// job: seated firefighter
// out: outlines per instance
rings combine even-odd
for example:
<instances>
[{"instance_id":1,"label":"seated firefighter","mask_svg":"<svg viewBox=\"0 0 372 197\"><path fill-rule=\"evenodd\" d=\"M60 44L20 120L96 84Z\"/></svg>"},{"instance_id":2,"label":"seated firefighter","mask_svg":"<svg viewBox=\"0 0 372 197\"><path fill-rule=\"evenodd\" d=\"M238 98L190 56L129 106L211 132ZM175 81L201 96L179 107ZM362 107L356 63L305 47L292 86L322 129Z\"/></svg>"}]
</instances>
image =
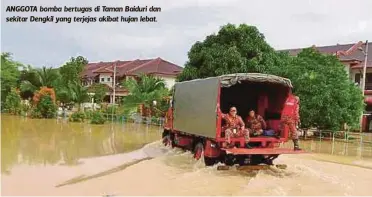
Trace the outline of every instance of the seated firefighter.
<instances>
[{"instance_id":1,"label":"seated firefighter","mask_svg":"<svg viewBox=\"0 0 372 197\"><path fill-rule=\"evenodd\" d=\"M254 136L258 136L263 134L263 129L266 129L266 123L265 121L260 115L256 115L254 110L250 110L249 113L249 115L246 120L247 124L247 128L248 128L250 134Z\"/></svg>"},{"instance_id":2,"label":"seated firefighter","mask_svg":"<svg viewBox=\"0 0 372 197\"><path fill-rule=\"evenodd\" d=\"M232 146L231 141L231 137L239 137L244 136L245 138L246 147L249 148L251 147L248 144L250 138L249 137L249 130L246 129L243 121L241 117L237 115L237 110L235 107L231 107L228 114L225 114L221 113L222 117L226 122L226 124L224 128L225 130L226 145L227 147L231 147Z\"/></svg>"}]
</instances>

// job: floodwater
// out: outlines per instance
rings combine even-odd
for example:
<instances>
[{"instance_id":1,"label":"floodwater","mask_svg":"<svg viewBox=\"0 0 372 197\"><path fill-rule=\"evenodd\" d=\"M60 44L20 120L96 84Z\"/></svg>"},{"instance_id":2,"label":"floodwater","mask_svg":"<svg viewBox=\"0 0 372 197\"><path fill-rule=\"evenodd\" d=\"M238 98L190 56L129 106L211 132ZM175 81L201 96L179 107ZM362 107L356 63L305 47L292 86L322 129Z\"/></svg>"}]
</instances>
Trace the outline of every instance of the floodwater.
<instances>
[{"instance_id":1,"label":"floodwater","mask_svg":"<svg viewBox=\"0 0 372 197\"><path fill-rule=\"evenodd\" d=\"M287 170L265 171L246 173L235 171L216 171L217 166L205 167L201 161L194 161L190 153L162 146L159 140L162 130L158 127L138 124L122 123L99 125L92 125L81 123L68 123L61 120L35 120L12 116L2 115L1 120L1 154L2 195L180 195L372 195L372 143L349 143L326 141L304 141L300 144L313 154L293 155L282 155L275 162L288 165ZM284 146L293 146L290 142Z\"/></svg>"}]
</instances>

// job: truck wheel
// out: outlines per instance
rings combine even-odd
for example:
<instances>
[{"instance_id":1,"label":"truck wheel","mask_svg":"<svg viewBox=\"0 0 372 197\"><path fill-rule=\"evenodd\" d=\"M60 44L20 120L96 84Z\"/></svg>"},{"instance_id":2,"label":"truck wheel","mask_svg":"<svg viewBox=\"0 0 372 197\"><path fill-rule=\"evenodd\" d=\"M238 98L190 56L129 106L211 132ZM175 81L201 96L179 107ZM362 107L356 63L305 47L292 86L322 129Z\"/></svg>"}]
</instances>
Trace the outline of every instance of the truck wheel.
<instances>
[{"instance_id":1,"label":"truck wheel","mask_svg":"<svg viewBox=\"0 0 372 197\"><path fill-rule=\"evenodd\" d=\"M204 156L204 162L206 166L214 166L212 165L216 164L216 159L214 158L212 158Z\"/></svg>"},{"instance_id":2,"label":"truck wheel","mask_svg":"<svg viewBox=\"0 0 372 197\"><path fill-rule=\"evenodd\" d=\"M215 164L216 163L216 159L204 156L204 145L201 142L197 143L197 144L194 149L194 158L197 160L204 159L204 162L206 166L211 166Z\"/></svg>"}]
</instances>

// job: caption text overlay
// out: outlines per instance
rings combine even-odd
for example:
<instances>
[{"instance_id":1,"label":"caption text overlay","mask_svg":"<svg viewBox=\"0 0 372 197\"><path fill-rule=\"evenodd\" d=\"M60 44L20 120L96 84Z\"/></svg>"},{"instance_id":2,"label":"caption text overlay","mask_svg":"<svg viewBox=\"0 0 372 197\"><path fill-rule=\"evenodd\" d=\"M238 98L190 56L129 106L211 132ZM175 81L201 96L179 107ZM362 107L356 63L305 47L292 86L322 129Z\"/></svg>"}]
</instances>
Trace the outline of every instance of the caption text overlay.
<instances>
[{"instance_id":1,"label":"caption text overlay","mask_svg":"<svg viewBox=\"0 0 372 197\"><path fill-rule=\"evenodd\" d=\"M6 6L6 13L17 13L18 15L9 16L5 18L5 22L18 23L18 22L31 23L93 23L98 22L105 23L109 22L120 23L135 23L140 22L151 23L158 22L156 17L152 14L161 12L161 8L154 6L130 6L116 7L104 6L86 7L56 6L51 7L43 6ZM53 15L57 13L71 13L78 14L78 16L61 16ZM30 16L19 16L25 13ZM141 16L130 16L136 14ZM48 16L40 16L40 14L46 15ZM111 14L120 14L119 16ZM96 15L100 13L97 17L92 14ZM144 14L147 13L148 15Z\"/></svg>"}]
</instances>

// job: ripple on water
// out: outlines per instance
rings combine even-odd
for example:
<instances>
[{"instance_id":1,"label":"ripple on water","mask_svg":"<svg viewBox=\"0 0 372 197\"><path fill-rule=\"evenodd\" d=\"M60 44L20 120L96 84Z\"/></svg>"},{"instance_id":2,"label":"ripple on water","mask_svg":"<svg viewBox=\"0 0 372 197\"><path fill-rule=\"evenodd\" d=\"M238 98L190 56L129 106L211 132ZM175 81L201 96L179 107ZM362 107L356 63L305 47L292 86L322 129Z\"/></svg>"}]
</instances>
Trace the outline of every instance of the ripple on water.
<instances>
[{"instance_id":1,"label":"ripple on water","mask_svg":"<svg viewBox=\"0 0 372 197\"><path fill-rule=\"evenodd\" d=\"M244 173L236 170L222 171L217 171L217 165L210 167L205 167L202 161L193 161L191 152L185 152L178 149L169 149L167 153L148 161L132 166L133 169L128 168L126 171L134 170L138 171L144 168L152 168L155 170L151 174L158 178L154 179L159 184L160 189L162 184L178 189L171 194L178 195L325 195L333 195L358 194L354 188L364 186L355 184L359 180L355 180L355 174L360 174L360 168L359 172L353 171L351 166L347 166L305 159L295 156L283 156L279 159L280 163L286 163L289 167L285 170L281 170L273 171L267 170L256 173ZM159 191L158 195L167 194ZM354 178L349 180L349 176ZM362 194L366 192L358 192Z\"/></svg>"}]
</instances>

